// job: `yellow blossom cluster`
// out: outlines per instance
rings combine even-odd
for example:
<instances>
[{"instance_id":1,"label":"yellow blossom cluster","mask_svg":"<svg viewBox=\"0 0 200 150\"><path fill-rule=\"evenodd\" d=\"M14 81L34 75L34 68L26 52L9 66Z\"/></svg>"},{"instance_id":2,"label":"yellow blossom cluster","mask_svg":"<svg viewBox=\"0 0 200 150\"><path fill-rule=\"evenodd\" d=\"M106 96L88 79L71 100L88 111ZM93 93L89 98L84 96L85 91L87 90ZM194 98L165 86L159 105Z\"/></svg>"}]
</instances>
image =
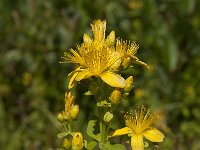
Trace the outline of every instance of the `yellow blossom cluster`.
<instances>
[{"instance_id":1,"label":"yellow blossom cluster","mask_svg":"<svg viewBox=\"0 0 200 150\"><path fill-rule=\"evenodd\" d=\"M97 20L91 24L93 35L93 39L88 35L84 33L83 39L83 43L77 46L77 50L70 49L70 53L64 53L63 62L67 62L79 64L77 68L69 74L70 79L68 87L70 90L74 85L74 81L80 81L87 78L94 76L99 77L106 83L112 87L123 88L126 86L125 80L118 72L120 71L120 67L126 68L133 62L144 66L148 68L147 64L139 60L135 55L136 52L139 47L134 41L133 43L115 38L115 32L113 31L105 38L106 25L106 21Z\"/></svg>"}]
</instances>

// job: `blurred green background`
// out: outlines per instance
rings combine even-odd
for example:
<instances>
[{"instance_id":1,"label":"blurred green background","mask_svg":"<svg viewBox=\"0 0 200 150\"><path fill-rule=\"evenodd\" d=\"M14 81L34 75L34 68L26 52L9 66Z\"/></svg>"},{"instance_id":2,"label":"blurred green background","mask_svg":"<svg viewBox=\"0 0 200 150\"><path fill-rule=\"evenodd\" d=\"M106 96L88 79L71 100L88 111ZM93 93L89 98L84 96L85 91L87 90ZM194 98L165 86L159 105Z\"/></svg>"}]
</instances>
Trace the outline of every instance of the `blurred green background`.
<instances>
[{"instance_id":1,"label":"blurred green background","mask_svg":"<svg viewBox=\"0 0 200 150\"><path fill-rule=\"evenodd\" d=\"M135 79L134 89L129 96L129 100L123 103L123 107L127 109L137 105L144 104L148 106L159 114L161 119L160 128L165 134L165 141L158 146L152 146L153 149L180 150L200 150L200 144L200 59L200 0L115 0L50 0L46 1L42 0L1 0L0 3L0 149L5 150L16 150L27 149L31 150L50 149L56 149L59 145L61 141L57 139L57 134L61 128L56 118L58 113L64 109L64 105L63 101L68 81L67 74L73 69L73 65L69 64L59 64L64 51L81 43L83 33L88 33L91 35L90 23L95 19L107 19L107 34L112 30L116 30L116 36L125 39L137 42L140 46L137 55L142 60L150 65L151 69L149 70L144 69L140 66L136 66L133 71L124 72L124 76L134 75ZM83 131L87 128L85 124L91 116L95 103L94 99L83 95L87 90L83 83L76 88L77 97L81 110L77 124L76 122L74 127Z\"/></svg>"}]
</instances>

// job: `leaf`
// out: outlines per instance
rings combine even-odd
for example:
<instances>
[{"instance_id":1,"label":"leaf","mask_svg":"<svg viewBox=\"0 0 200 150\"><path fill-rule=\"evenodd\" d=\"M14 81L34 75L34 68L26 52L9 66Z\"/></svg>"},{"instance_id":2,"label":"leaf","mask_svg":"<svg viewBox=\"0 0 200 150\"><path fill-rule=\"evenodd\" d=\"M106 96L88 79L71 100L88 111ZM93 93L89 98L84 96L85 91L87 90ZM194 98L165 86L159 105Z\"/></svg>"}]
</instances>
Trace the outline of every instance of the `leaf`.
<instances>
[{"instance_id":1,"label":"leaf","mask_svg":"<svg viewBox=\"0 0 200 150\"><path fill-rule=\"evenodd\" d=\"M94 139L98 141L100 141L100 134L95 135L94 132L95 129L94 128L96 121L97 120L90 120L87 127L87 132L88 136L89 136Z\"/></svg>"},{"instance_id":2,"label":"leaf","mask_svg":"<svg viewBox=\"0 0 200 150\"><path fill-rule=\"evenodd\" d=\"M62 138L68 135L70 133L66 132L62 132L58 134L57 135L58 138Z\"/></svg>"},{"instance_id":3,"label":"leaf","mask_svg":"<svg viewBox=\"0 0 200 150\"><path fill-rule=\"evenodd\" d=\"M110 103L105 100L102 101L98 102L97 103L97 107L111 107L111 103Z\"/></svg>"},{"instance_id":4,"label":"leaf","mask_svg":"<svg viewBox=\"0 0 200 150\"><path fill-rule=\"evenodd\" d=\"M97 142L95 141L91 141L87 146L86 148L89 150L91 150L95 149L96 145L97 147Z\"/></svg>"},{"instance_id":5,"label":"leaf","mask_svg":"<svg viewBox=\"0 0 200 150\"><path fill-rule=\"evenodd\" d=\"M110 142L106 142L108 143L102 145L101 149L104 150L104 149L111 150L126 150L124 146L120 144L116 144L112 145Z\"/></svg>"},{"instance_id":6,"label":"leaf","mask_svg":"<svg viewBox=\"0 0 200 150\"><path fill-rule=\"evenodd\" d=\"M90 91L88 91L83 94L87 96L93 95L92 94L92 92Z\"/></svg>"}]
</instances>

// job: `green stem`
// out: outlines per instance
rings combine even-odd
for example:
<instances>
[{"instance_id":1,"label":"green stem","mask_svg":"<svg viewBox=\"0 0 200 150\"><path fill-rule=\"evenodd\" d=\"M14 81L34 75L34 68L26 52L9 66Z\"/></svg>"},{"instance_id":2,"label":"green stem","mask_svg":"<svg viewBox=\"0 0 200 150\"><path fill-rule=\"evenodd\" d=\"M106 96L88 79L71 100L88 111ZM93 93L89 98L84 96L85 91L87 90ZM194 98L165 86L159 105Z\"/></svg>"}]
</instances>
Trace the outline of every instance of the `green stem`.
<instances>
[{"instance_id":1,"label":"green stem","mask_svg":"<svg viewBox=\"0 0 200 150\"><path fill-rule=\"evenodd\" d=\"M103 120L104 114L104 109L103 108L99 108L98 111L99 111L100 125L100 129L101 139L101 143L105 143L107 139L107 123Z\"/></svg>"}]
</instances>

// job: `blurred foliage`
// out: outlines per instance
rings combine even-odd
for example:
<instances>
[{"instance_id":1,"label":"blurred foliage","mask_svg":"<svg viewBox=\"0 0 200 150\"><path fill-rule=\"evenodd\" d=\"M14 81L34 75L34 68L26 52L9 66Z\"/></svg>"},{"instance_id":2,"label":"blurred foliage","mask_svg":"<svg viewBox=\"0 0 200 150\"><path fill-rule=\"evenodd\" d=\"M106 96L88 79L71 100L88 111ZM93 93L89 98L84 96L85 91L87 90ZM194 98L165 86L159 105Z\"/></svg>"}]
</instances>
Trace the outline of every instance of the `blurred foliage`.
<instances>
[{"instance_id":1,"label":"blurred foliage","mask_svg":"<svg viewBox=\"0 0 200 150\"><path fill-rule=\"evenodd\" d=\"M51 0L47 1L35 0L1 0L0 3L0 134L0 145L1 149L15 150L20 149L56 149L59 142L56 136L58 132L59 126L56 116L59 111L63 109L63 101L67 83L68 82L67 75L72 69L71 65L65 64L59 64L60 58L65 50L75 46L82 41L82 36L84 32L91 34L89 24L95 19L106 19L108 23L108 31L115 30L118 37L135 41L140 45L139 53L140 57L151 66L151 70L145 70L140 67L134 68L123 73L128 76L135 75L135 87L128 100L123 102L123 107L127 110L133 106L141 104L145 104L153 109L160 115L161 123L160 125L166 137L164 142L159 145L160 149L195 150L200 149L200 128L199 124L200 120L200 102L198 99L200 96L200 73L198 70L200 66L200 1L196 0L168 0L164 1L154 0L120 0L116 1L108 0ZM91 117L92 108L95 103L92 97L82 96L85 91L84 82L76 88L78 103L80 104L81 114L75 126L83 131L86 131L86 120Z\"/></svg>"}]
</instances>

